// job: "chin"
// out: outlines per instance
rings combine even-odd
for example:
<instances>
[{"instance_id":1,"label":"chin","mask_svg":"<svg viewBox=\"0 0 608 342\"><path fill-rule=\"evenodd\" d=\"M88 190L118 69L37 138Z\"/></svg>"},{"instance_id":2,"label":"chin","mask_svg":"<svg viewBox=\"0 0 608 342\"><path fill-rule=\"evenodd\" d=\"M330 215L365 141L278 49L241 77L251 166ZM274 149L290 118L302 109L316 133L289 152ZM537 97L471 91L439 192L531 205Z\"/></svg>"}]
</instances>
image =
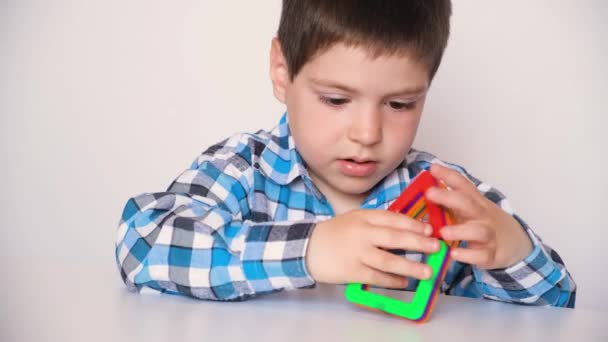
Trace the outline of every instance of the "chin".
<instances>
[{"instance_id":1,"label":"chin","mask_svg":"<svg viewBox=\"0 0 608 342\"><path fill-rule=\"evenodd\" d=\"M366 193L370 191L378 182L367 178L364 179L349 179L341 183L340 190L344 193L352 195L361 195Z\"/></svg>"}]
</instances>

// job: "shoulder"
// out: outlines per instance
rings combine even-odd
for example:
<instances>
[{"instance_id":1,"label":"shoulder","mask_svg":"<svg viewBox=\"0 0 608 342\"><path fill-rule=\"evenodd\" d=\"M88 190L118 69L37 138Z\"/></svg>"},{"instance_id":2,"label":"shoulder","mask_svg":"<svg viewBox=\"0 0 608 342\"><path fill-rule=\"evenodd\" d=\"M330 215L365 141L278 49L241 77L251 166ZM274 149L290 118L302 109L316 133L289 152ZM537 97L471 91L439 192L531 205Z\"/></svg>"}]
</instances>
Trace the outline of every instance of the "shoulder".
<instances>
[{"instance_id":1,"label":"shoulder","mask_svg":"<svg viewBox=\"0 0 608 342\"><path fill-rule=\"evenodd\" d=\"M439 164L450 168L457 171L466 177L472 182L477 185L481 182L474 177L461 165L443 160L439 158L435 155L429 152L415 149L412 148L409 152L404 161L404 165L412 176L416 175L421 171L430 169L431 164Z\"/></svg>"},{"instance_id":2,"label":"shoulder","mask_svg":"<svg viewBox=\"0 0 608 342\"><path fill-rule=\"evenodd\" d=\"M513 212L505 196L501 191L489 184L477 178L470 173L461 165L445 161L428 152L412 149L411 149L406 158L406 164L408 172L413 177L423 170L429 170L431 165L435 163L445 166L457 171L465 177L477 188L480 193L493 202L499 205L501 208L509 213Z\"/></svg>"},{"instance_id":3,"label":"shoulder","mask_svg":"<svg viewBox=\"0 0 608 342\"><path fill-rule=\"evenodd\" d=\"M197 156L191 164L189 168L184 171L175 179L170 188L173 189L181 184L185 184L186 188L191 188L193 184L201 186L206 189L218 184L227 191L234 191L233 186L237 183L248 189L253 183L256 161L259 155L265 148L270 138L268 132L264 131L259 131L255 133L238 133L231 136L210 146Z\"/></svg>"},{"instance_id":4,"label":"shoulder","mask_svg":"<svg viewBox=\"0 0 608 342\"><path fill-rule=\"evenodd\" d=\"M198 169L205 166L206 164L211 163L223 169L228 166L234 167L241 171L251 168L268 144L272 137L270 133L263 130L253 133L237 133L217 143L210 146L199 155L192 163L191 169Z\"/></svg>"},{"instance_id":5,"label":"shoulder","mask_svg":"<svg viewBox=\"0 0 608 342\"><path fill-rule=\"evenodd\" d=\"M412 148L408 153L405 159L405 166L410 169L428 170L432 164L436 163L456 170L464 174L464 169L462 166L442 160L435 155L429 152L425 151L419 150Z\"/></svg>"},{"instance_id":6,"label":"shoulder","mask_svg":"<svg viewBox=\"0 0 608 342\"><path fill-rule=\"evenodd\" d=\"M238 133L210 146L195 158L188 169L184 171L172 182L167 191L178 193L185 193L196 198L197 202L213 205L219 204L223 208L232 213L244 213L248 212L246 199L253 183L254 171L252 160L255 154L265 146L266 134L262 131L253 134L247 133Z\"/></svg>"}]
</instances>

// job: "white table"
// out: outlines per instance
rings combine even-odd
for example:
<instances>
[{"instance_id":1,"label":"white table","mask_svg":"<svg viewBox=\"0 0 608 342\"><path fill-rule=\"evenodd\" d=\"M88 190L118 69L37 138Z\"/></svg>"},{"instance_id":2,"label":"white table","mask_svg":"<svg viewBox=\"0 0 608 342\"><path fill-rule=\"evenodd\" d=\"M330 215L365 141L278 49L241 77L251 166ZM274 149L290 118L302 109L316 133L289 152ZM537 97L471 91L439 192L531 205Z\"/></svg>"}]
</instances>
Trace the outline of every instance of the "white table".
<instances>
[{"instance_id":1,"label":"white table","mask_svg":"<svg viewBox=\"0 0 608 342\"><path fill-rule=\"evenodd\" d=\"M577 309L565 309L526 307L489 301L446 296L439 296L430 321L425 324L417 324L357 307L344 299L342 286L321 285L314 289L290 291L260 297L244 302L210 302L169 295L136 294L127 292L110 257L97 260L71 260L67 256L44 259L15 258L9 267L9 277L3 278L0 315L0 341L292 341L334 340L339 341L470 341L494 340L509 341L608 341L608 313ZM407 298L407 293L399 292L400 297Z\"/></svg>"}]
</instances>

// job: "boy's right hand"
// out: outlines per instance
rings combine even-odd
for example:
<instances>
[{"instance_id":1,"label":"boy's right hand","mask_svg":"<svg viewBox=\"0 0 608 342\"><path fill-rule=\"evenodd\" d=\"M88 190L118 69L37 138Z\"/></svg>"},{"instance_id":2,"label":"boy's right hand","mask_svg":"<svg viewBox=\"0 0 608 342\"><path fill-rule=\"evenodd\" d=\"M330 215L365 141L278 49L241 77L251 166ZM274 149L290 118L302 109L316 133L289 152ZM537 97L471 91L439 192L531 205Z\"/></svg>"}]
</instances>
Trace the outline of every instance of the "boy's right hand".
<instances>
[{"instance_id":1,"label":"boy's right hand","mask_svg":"<svg viewBox=\"0 0 608 342\"><path fill-rule=\"evenodd\" d=\"M318 223L312 233L307 251L306 260L308 271L315 281L327 283L363 283L388 288L403 288L407 286L407 278L428 279L432 272L430 267L422 263L411 261L387 251L387 249L400 249L425 253L432 253L439 250L439 240L430 237L432 230L430 225L411 218L405 215L383 210L361 210L352 211Z\"/></svg>"}]
</instances>

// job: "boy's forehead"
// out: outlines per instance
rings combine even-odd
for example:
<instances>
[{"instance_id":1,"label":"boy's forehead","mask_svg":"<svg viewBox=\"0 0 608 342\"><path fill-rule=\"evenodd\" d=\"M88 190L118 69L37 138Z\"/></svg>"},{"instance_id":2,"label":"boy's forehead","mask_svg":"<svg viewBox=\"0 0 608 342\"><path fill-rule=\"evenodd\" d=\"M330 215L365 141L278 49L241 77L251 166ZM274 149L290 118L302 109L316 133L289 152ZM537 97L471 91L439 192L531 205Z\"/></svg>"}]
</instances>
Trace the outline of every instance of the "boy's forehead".
<instances>
[{"instance_id":1,"label":"boy's forehead","mask_svg":"<svg viewBox=\"0 0 608 342\"><path fill-rule=\"evenodd\" d=\"M350 46L343 44L336 44L319 53L305 64L301 71L301 74L309 84L323 86L333 86L338 85L347 86L362 83L381 83L382 88L395 88L416 91L424 91L428 86L429 67L412 54L408 53L374 54L374 51L362 46Z\"/></svg>"}]
</instances>

